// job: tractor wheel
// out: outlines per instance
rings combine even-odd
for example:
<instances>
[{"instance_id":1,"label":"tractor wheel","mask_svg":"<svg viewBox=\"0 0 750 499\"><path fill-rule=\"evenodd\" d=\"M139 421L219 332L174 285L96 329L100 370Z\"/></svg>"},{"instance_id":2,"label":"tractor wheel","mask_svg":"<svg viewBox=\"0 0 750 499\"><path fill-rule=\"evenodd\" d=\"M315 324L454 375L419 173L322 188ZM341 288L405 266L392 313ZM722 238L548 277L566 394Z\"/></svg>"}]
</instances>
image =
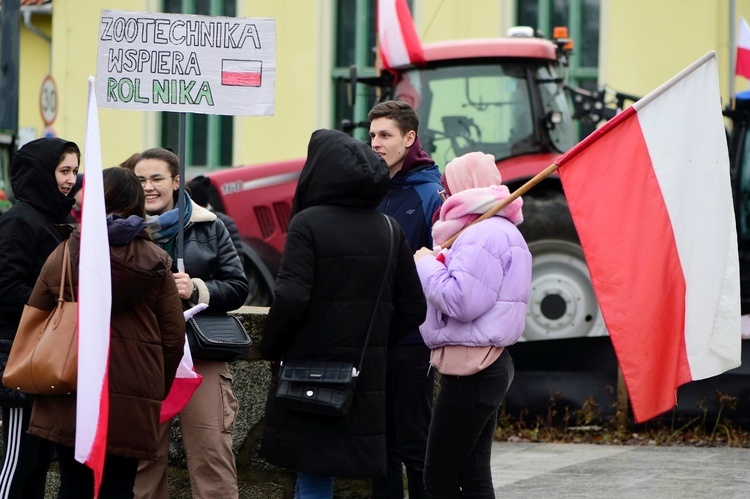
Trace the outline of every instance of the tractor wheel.
<instances>
[{"instance_id":1,"label":"tractor wheel","mask_svg":"<svg viewBox=\"0 0 750 499\"><path fill-rule=\"evenodd\" d=\"M260 272L249 258L244 258L244 264L245 274L248 281L249 292L244 305L265 307L270 305L272 301L272 293Z\"/></svg>"},{"instance_id":2,"label":"tractor wheel","mask_svg":"<svg viewBox=\"0 0 750 499\"><path fill-rule=\"evenodd\" d=\"M527 242L532 255L532 287L526 315L526 327L522 339L529 340L556 339L606 335L607 333L596 299L585 260L566 201L561 192L543 191L537 196L524 196L523 214L524 221L519 227Z\"/></svg>"}]
</instances>

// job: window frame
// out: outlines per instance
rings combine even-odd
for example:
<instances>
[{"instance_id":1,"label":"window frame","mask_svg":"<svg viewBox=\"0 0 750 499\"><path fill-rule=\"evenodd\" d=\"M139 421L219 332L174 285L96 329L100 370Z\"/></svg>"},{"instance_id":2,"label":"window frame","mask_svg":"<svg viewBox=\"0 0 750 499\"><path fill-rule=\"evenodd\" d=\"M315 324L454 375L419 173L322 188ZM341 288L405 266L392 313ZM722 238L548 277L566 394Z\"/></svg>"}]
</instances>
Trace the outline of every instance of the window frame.
<instances>
[{"instance_id":1,"label":"window frame","mask_svg":"<svg viewBox=\"0 0 750 499\"><path fill-rule=\"evenodd\" d=\"M233 166L233 154L234 116L206 114L205 139L205 164L195 164L196 152L196 136L197 130L196 121L204 119L193 113L185 113L185 166L212 169ZM208 12L201 12L202 15L221 16L236 15L236 0L176 0L180 5L180 13L189 14L197 14L199 5L204 7L208 1ZM164 127L169 126L178 126L180 113L169 113L174 116L167 116L166 112L161 112L158 119L159 140L162 146L171 148L177 152L179 144L168 143L170 135ZM162 0L162 12L173 12L166 8L169 0ZM178 132L176 141L180 141Z\"/></svg>"}]
</instances>

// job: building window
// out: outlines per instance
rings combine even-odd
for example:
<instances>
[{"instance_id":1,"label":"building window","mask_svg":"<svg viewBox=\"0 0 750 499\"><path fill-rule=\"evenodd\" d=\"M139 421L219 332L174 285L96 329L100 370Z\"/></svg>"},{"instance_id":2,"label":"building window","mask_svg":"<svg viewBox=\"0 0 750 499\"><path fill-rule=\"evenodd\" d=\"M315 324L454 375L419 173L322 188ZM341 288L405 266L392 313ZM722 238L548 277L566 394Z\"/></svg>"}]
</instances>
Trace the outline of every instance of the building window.
<instances>
[{"instance_id":1,"label":"building window","mask_svg":"<svg viewBox=\"0 0 750 499\"><path fill-rule=\"evenodd\" d=\"M600 0L517 0L517 24L521 25L530 26L540 31L547 37L551 36L553 28L557 26L568 26L569 36L574 40L574 50L568 70L568 83L573 87L583 88L587 90L596 90L598 85L598 64L600 16ZM593 125L588 126L580 125L579 138L583 138L595 129Z\"/></svg>"},{"instance_id":2,"label":"building window","mask_svg":"<svg viewBox=\"0 0 750 499\"><path fill-rule=\"evenodd\" d=\"M232 165L233 116L212 115L187 113L186 118L185 143L185 165L191 167L203 167L214 168ZM236 13L236 0L163 0L163 11L169 13L178 13L235 17ZM171 112L162 112L160 128L161 134L161 145L177 152L179 147L179 113Z\"/></svg>"},{"instance_id":3,"label":"building window","mask_svg":"<svg viewBox=\"0 0 750 499\"><path fill-rule=\"evenodd\" d=\"M347 81L350 76L350 67L356 68L357 75L363 77L372 77L376 75L375 66L377 55L376 50L376 18L377 0L337 0L334 12L335 18L334 66L332 74L333 82L333 93L332 128L342 129L342 120L349 120L356 123L367 120L367 113L377 102L379 98L378 90L374 87L362 84L356 84L354 95L350 95L350 86ZM363 140L368 140L368 129L360 127L353 131L354 136ZM412 8L412 1L408 0L408 6Z\"/></svg>"}]
</instances>

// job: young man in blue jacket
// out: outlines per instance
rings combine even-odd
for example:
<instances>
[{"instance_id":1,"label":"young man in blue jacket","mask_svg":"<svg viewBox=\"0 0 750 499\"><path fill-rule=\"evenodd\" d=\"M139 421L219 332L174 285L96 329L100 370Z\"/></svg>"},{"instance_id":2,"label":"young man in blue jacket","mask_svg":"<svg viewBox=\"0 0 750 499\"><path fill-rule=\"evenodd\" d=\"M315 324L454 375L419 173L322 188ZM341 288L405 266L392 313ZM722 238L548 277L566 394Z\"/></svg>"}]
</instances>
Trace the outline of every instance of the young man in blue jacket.
<instances>
[{"instance_id":1,"label":"young man in blue jacket","mask_svg":"<svg viewBox=\"0 0 750 499\"><path fill-rule=\"evenodd\" d=\"M372 490L374 499L402 499L404 495L403 466L406 470L410 499L426 498L423 482L424 461L433 400L434 374L429 365L430 352L416 327L400 342L389 347L386 393L388 464L388 476L373 480ZM388 193L377 209L394 218L403 228L412 251L425 247L432 248L433 244L431 233L433 217L442 204L439 192L442 188L439 168L422 148L417 135L419 123L418 115L409 104L399 101L388 101L377 104L369 113L371 148L387 162L391 178Z\"/></svg>"}]
</instances>

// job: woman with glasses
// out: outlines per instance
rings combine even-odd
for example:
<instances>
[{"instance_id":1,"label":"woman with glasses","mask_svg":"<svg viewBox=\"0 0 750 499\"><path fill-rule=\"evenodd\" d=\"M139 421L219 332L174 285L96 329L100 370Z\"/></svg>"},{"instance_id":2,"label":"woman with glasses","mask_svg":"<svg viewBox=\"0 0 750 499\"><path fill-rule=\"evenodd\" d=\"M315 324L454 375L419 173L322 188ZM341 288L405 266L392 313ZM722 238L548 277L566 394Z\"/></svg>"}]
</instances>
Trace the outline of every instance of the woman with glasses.
<instances>
[{"instance_id":1,"label":"woman with glasses","mask_svg":"<svg viewBox=\"0 0 750 499\"><path fill-rule=\"evenodd\" d=\"M215 214L193 202L185 191L179 191L179 159L173 152L162 148L153 148L142 152L134 161L134 170L144 190L147 219L154 241L169 253L175 262L178 232L178 195L184 195L183 223L184 229L184 270L173 269L177 290L187 308L203 302L209 306L205 313L223 313L241 307L248 293L248 287L242 264L227 229ZM232 378L226 363L193 358L195 370L203 377L202 383L179 415L182 437L186 455L193 497L238 498L237 472L232 447L232 430L239 405L232 389ZM135 498L167 498L167 470L171 423L167 422L161 425L158 457L157 461L141 461L136 481Z\"/></svg>"}]
</instances>

